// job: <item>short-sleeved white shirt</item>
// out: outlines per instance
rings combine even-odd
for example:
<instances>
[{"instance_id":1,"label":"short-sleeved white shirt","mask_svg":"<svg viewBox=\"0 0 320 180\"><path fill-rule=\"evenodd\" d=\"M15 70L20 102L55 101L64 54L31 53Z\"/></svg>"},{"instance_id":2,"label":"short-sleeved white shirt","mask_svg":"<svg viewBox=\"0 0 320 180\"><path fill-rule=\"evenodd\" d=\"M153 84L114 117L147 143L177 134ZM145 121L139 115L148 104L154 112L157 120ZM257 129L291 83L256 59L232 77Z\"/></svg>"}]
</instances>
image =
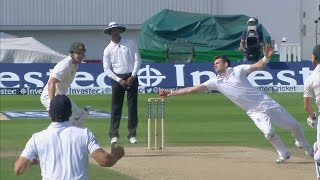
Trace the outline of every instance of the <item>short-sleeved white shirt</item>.
<instances>
[{"instance_id":1,"label":"short-sleeved white shirt","mask_svg":"<svg viewBox=\"0 0 320 180\"><path fill-rule=\"evenodd\" d=\"M233 68L228 68L225 77L218 74L216 78L212 78L207 81L203 83L210 91L213 90L218 91L225 95L229 99L238 106L244 110L247 111L255 109L259 106L266 106L263 108L270 108L277 107L280 105L264 93L258 88L252 86L250 82L248 81L247 76L250 72L250 65L240 65Z\"/></svg>"},{"instance_id":2,"label":"short-sleeved white shirt","mask_svg":"<svg viewBox=\"0 0 320 180\"><path fill-rule=\"evenodd\" d=\"M88 180L88 155L101 147L97 142L92 132L86 128L78 127L73 126L70 121L65 122L52 122L47 129L34 134L32 136L27 143L21 155L22 156L32 161L35 157L39 157L42 179L45 180Z\"/></svg>"},{"instance_id":3,"label":"short-sleeved white shirt","mask_svg":"<svg viewBox=\"0 0 320 180\"><path fill-rule=\"evenodd\" d=\"M315 97L316 103L319 107L319 111L320 109L320 65L318 65L314 70L308 77L304 86L304 97Z\"/></svg>"},{"instance_id":4,"label":"short-sleeved white shirt","mask_svg":"<svg viewBox=\"0 0 320 180\"><path fill-rule=\"evenodd\" d=\"M74 64L71 56L69 56L67 57L55 65L50 75L50 77L53 77L59 80L60 82L59 81L56 85L56 94L66 94L71 84L75 77L76 72L78 68L78 64ZM48 94L48 83L47 83L43 90L43 93Z\"/></svg>"}]
</instances>

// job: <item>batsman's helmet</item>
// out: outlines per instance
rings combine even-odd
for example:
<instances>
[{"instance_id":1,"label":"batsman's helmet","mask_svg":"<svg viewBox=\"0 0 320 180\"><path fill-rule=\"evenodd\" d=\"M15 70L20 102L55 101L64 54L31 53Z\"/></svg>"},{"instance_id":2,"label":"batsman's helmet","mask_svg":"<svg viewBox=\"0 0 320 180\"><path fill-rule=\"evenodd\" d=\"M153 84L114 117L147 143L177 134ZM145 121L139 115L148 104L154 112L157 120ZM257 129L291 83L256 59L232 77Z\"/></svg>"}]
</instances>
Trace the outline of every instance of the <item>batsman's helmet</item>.
<instances>
[{"instance_id":1,"label":"batsman's helmet","mask_svg":"<svg viewBox=\"0 0 320 180\"><path fill-rule=\"evenodd\" d=\"M70 53L75 52L86 52L86 50L84 44L80 42L76 42L72 43L72 44L69 51Z\"/></svg>"}]
</instances>

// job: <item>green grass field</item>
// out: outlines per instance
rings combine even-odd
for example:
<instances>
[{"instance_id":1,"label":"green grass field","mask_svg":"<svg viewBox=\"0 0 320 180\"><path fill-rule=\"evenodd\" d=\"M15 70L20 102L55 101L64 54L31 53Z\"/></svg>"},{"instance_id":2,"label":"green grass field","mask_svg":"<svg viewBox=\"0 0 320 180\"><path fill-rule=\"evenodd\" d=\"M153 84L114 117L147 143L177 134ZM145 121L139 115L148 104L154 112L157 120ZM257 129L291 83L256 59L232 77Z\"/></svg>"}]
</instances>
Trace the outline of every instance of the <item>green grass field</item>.
<instances>
[{"instance_id":1,"label":"green grass field","mask_svg":"<svg viewBox=\"0 0 320 180\"><path fill-rule=\"evenodd\" d=\"M166 99L165 138L167 147L174 146L245 146L264 148L271 148L271 146L264 138L263 134L256 128L254 124L246 115L246 114L234 105L222 95L217 93L211 94L199 94L181 97L172 97ZM13 165L16 157L11 154L17 155L21 152L32 133L39 131L47 127L50 122L47 118L43 120L20 120L0 121L0 146L1 150L0 175L0 179L12 180L15 179L41 179L39 167L32 167L27 173L20 177L13 176ZM306 121L306 115L303 109L303 99L301 93L278 93L280 94L269 94L282 105L304 126L306 136L310 142L315 141L315 131L307 126ZM119 131L120 135L120 143L126 146L147 146L147 99L158 95L139 95L139 114L138 137L139 143L135 145L128 144L126 137L127 135L127 121L123 120ZM12 110L42 110L43 108L39 100L39 96L0 96L0 111ZM97 110L103 110L110 111L110 95L88 96L80 96L69 96L74 101L80 106L91 105ZM86 125L95 135L102 146L109 146L110 140L108 136L109 119L88 119ZM90 165L89 175L89 179L134 179L105 168L99 167L95 165ZM290 131L276 128L277 132L283 140L290 148L294 143ZM123 114L127 115L126 101Z\"/></svg>"}]
</instances>

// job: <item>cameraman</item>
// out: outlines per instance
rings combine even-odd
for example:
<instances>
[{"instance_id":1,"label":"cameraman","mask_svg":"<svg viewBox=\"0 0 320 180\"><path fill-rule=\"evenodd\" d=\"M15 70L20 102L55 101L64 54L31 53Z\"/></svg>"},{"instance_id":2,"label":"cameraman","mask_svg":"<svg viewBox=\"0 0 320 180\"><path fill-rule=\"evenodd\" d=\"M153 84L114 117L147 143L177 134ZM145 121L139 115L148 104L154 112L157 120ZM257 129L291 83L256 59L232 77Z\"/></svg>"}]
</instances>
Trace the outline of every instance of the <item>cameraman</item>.
<instances>
[{"instance_id":1,"label":"cameraman","mask_svg":"<svg viewBox=\"0 0 320 180\"><path fill-rule=\"evenodd\" d=\"M240 47L239 49L243 52L244 56L243 61L255 61L259 60L259 59L261 48L264 44L263 39L263 35L261 26L258 26L258 20L255 18L250 18L247 22L247 29L243 31L240 42ZM250 41L248 41L248 38L250 38Z\"/></svg>"}]
</instances>

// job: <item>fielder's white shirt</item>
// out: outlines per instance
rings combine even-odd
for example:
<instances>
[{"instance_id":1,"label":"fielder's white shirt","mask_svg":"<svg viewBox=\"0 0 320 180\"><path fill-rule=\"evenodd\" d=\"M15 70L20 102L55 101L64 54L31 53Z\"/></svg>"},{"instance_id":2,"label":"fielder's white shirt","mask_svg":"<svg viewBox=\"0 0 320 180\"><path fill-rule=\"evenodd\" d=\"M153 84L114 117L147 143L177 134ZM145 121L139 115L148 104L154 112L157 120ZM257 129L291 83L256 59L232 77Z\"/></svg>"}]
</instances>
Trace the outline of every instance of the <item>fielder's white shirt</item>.
<instances>
[{"instance_id":1,"label":"fielder's white shirt","mask_svg":"<svg viewBox=\"0 0 320 180\"><path fill-rule=\"evenodd\" d=\"M211 92L213 90L221 92L223 94L234 103L241 108L246 111L253 110L257 108L261 108L266 109L268 108L279 107L279 104L272 99L264 93L258 88L252 86L250 82L248 81L247 76L250 72L250 65L240 65L233 68L230 67L227 69L226 76L219 76L218 74L216 78L212 78L203 83Z\"/></svg>"},{"instance_id":2,"label":"fielder's white shirt","mask_svg":"<svg viewBox=\"0 0 320 180\"><path fill-rule=\"evenodd\" d=\"M132 73L132 76L136 76L140 67L141 63L140 54L139 56L138 50L134 42L130 40L128 40L121 38L121 41L117 44L115 44L112 40L104 50L103 57L103 64L104 70L109 77L118 82L122 79L115 74L123 74Z\"/></svg>"},{"instance_id":3,"label":"fielder's white shirt","mask_svg":"<svg viewBox=\"0 0 320 180\"><path fill-rule=\"evenodd\" d=\"M304 86L304 97L315 97L316 103L319 107L319 112L320 110L320 65L318 65L314 70L308 77Z\"/></svg>"},{"instance_id":4,"label":"fielder's white shirt","mask_svg":"<svg viewBox=\"0 0 320 180\"><path fill-rule=\"evenodd\" d=\"M88 153L90 154L101 147L97 142L92 132L86 128L78 127L73 126L70 121L64 122L52 122L48 128L40 132L33 134L27 143L25 148L22 153L21 156L33 161L34 157L39 157L40 161L41 174L43 180L88 180Z\"/></svg>"},{"instance_id":5,"label":"fielder's white shirt","mask_svg":"<svg viewBox=\"0 0 320 180\"><path fill-rule=\"evenodd\" d=\"M71 56L69 56L67 57L55 65L50 75L50 77L53 77L59 80L60 82L59 81L56 85L56 94L66 94L71 84L75 77L77 69L78 69L78 64L76 63L74 64ZM42 93L44 93L42 96L48 95L48 82L44 88Z\"/></svg>"}]
</instances>

